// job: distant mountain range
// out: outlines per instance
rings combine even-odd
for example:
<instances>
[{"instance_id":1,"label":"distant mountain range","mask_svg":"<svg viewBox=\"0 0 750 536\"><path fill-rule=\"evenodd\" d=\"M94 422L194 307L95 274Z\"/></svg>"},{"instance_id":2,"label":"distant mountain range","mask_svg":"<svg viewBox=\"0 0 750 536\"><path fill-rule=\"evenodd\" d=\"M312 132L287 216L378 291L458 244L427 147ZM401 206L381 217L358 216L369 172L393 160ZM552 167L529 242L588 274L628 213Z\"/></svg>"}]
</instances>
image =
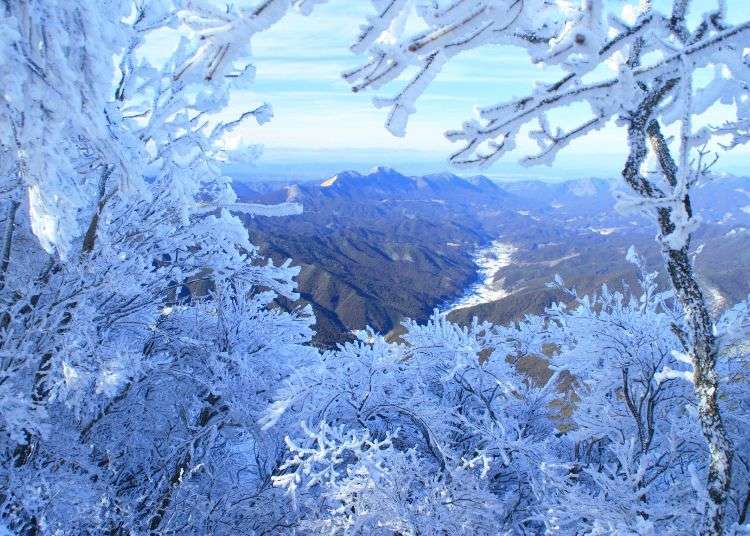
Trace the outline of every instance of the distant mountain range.
<instances>
[{"instance_id":1,"label":"distant mountain range","mask_svg":"<svg viewBox=\"0 0 750 536\"><path fill-rule=\"evenodd\" d=\"M661 266L654 225L638 215L623 216L614 209L613 182L599 179L585 179L560 183L528 181L499 184L483 176L463 177L448 173L409 177L389 168L379 167L366 174L347 171L317 181L283 184L234 183L241 200L272 203L296 200L304 205L303 215L278 218L257 217L244 219L254 242L278 261L289 257L303 269L298 280L303 301L312 304L318 319L316 343L328 347L349 338L351 330L369 325L383 333L397 332L400 321L406 317L424 320L434 308L456 301L478 277L473 256L478 249L496 239L516 247L510 262L495 275L495 283L505 290L501 299L453 311L449 317L462 323L475 316L497 322L511 321L527 313L537 313L555 300L565 298L545 286L558 273L581 292L596 292L603 282L615 287L634 284L635 269L623 259L629 246L634 244L656 270ZM694 201L705 222L695 239L697 265L716 308L743 298L750 290L750 206L750 181L727 176L697 190Z\"/></svg>"}]
</instances>

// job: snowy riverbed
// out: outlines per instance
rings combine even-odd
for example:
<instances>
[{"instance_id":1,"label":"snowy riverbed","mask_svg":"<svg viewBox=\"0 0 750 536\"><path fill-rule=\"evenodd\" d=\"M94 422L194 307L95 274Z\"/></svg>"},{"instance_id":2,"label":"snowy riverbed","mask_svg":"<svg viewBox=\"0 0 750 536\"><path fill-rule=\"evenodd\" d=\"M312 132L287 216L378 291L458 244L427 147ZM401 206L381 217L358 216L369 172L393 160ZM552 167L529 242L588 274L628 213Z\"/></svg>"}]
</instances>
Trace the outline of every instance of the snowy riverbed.
<instances>
[{"instance_id":1,"label":"snowy riverbed","mask_svg":"<svg viewBox=\"0 0 750 536\"><path fill-rule=\"evenodd\" d=\"M508 291L503 288L503 277L494 278L502 268L511 265L511 258L517 248L511 244L496 240L487 247L481 249L474 255L474 261L478 269L478 282L469 287L463 296L452 304L445 308L445 312L473 306L498 300L508 295Z\"/></svg>"}]
</instances>

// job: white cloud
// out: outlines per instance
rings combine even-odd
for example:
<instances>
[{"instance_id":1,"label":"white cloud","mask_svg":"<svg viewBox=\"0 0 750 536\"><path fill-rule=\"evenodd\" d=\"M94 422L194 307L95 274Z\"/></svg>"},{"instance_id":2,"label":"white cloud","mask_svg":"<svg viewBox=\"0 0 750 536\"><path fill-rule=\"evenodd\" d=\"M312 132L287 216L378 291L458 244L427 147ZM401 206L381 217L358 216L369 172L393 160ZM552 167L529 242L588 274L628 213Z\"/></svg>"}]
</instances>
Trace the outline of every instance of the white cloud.
<instances>
[{"instance_id":1,"label":"white cloud","mask_svg":"<svg viewBox=\"0 0 750 536\"><path fill-rule=\"evenodd\" d=\"M269 102L274 108L274 121L262 127L250 123L237 129L233 136L234 144L263 143L270 151L293 147L298 153L355 149L380 153L384 164L394 151L422 151L446 156L459 147L445 140L443 132L460 126L463 121L473 117L473 105L487 106L524 94L531 89L538 78L553 79L559 74L555 69L539 70L520 49L496 47L460 55L442 72L417 105L417 112L412 115L405 138L394 138L383 128L388 110L377 110L370 104L375 93L354 95L339 74L362 61L353 56L348 49L370 9L369 3L333 0L319 7L310 17L292 14L255 40L253 48L256 57L257 81L253 91L237 93L231 101L235 113L261 102ZM610 125L584 139L575 142L561 153L553 169L591 170L591 174L618 174L626 148L622 130ZM514 153L495 165L491 172L499 173L506 169L517 168L513 162L536 147L524 138ZM727 157L729 163L743 161L736 156L747 151ZM386 87L376 93L388 96L394 89ZM730 13L736 7L739 0L729 0ZM717 115L708 115L705 122L716 122ZM571 109L565 119L580 112Z\"/></svg>"}]
</instances>

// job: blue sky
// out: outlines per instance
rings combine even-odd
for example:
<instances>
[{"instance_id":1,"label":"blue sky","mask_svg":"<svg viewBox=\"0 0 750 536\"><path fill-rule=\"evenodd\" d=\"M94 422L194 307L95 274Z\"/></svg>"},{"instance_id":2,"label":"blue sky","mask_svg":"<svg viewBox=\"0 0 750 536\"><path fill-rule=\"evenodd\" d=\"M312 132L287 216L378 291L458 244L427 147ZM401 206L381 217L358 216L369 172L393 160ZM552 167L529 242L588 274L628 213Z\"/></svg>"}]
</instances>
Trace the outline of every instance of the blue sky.
<instances>
[{"instance_id":1,"label":"blue sky","mask_svg":"<svg viewBox=\"0 0 750 536\"><path fill-rule=\"evenodd\" d=\"M262 143L265 149L252 174L288 178L311 178L347 168L366 169L375 165L388 165L413 174L449 168L445 160L453 146L442 136L445 130L458 127L465 119L473 117L474 105L487 105L525 94L539 78L552 79L556 73L531 65L522 49L499 47L471 52L457 58L443 71L417 104L417 113L411 117L405 138L395 138L382 127L388 110L375 108L371 103L374 93L353 94L340 73L360 62L348 49L370 9L370 3L363 0L330 0L307 18L294 12L254 40L257 80L251 92L240 92L233 96L232 107L245 108L249 102L266 101L274 107L274 119L261 127L250 125L237 131L242 143ZM552 167L522 168L511 154L484 173L497 178L536 177L554 179L582 176L617 176L624 158L622 130L612 127L595 133L565 150ZM750 173L747 151L723 157L721 169L737 173ZM747 0L728 0L730 15L747 8Z\"/></svg>"}]
</instances>

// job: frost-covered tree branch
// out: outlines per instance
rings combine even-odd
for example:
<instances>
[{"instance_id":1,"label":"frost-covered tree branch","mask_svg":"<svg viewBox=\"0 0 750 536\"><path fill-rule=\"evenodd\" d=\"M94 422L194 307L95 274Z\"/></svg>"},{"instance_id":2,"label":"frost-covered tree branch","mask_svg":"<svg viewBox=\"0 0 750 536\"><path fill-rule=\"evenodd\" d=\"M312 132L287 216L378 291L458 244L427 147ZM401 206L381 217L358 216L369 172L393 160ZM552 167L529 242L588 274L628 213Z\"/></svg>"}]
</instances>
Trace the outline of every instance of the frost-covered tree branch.
<instances>
[{"instance_id":1,"label":"frost-covered tree branch","mask_svg":"<svg viewBox=\"0 0 750 536\"><path fill-rule=\"evenodd\" d=\"M524 99L484 110L485 116L455 135L472 147L460 159L489 162L496 156L481 147L492 143L506 151L530 124L541 151L529 163L548 160L569 143L616 117L629 132L630 154L623 174L634 195L620 202L655 214L674 291L664 293L633 250L627 257L639 267L641 286L636 295L608 291L552 307L513 325L455 325L437 313L425 324L406 320L398 343L365 329L354 342L323 353L310 345L314 320L310 308L279 307L277 296L296 301L296 267L262 258L236 213L260 217L298 214L297 203L268 206L239 202L220 167L238 155L225 145L225 136L244 122L264 123L272 117L269 106L254 104L225 120L230 92L253 81L251 41L295 6L306 13L324 0L261 0L221 6L212 1L33 1L1 4L0 71L6 84L0 99L0 189L3 219L0 263L0 534L330 534L353 535L604 533L684 534L702 523L706 534L747 522L750 495L748 355L750 307L743 301L714 322L708 314L687 254L695 224L689 190L710 168L707 145L714 132L740 144L746 134L745 79L747 26L728 24L721 8L688 25L689 0L676 0L667 14L646 3L631 21L607 13L604 3L586 0L580 5L542 0L373 1L377 14L368 21L353 49L370 59L347 77L358 90L385 88L416 65L418 74L383 104L391 108L390 125L398 133L428 82L459 52L491 43L526 47L534 60L560 66L567 74ZM737 104L738 117L714 130L696 129L692 120L717 98ZM575 125L556 125L550 112L570 103L589 103L593 115ZM696 88L693 69L713 62L722 65L709 87ZM165 58L151 58L148 42L155 37L170 42ZM414 36L404 34L416 14L424 28ZM618 75L601 75L603 61L615 62ZM523 371L525 362L540 368L535 377Z\"/></svg>"},{"instance_id":2,"label":"frost-covered tree branch","mask_svg":"<svg viewBox=\"0 0 750 536\"><path fill-rule=\"evenodd\" d=\"M479 117L446 134L449 140L464 144L450 159L457 166L487 166L518 147L520 139L526 132L539 148L522 159L523 164L550 164L560 150L615 120L628 134L629 155L621 175L636 195L627 202L656 216L667 269L687 321L685 341L693 367L699 419L710 453L702 534L720 534L724 529L733 454L719 411L716 366L718 349L713 323L688 255L690 236L698 222L691 208L690 189L708 170L695 156L712 136L730 136L729 147L747 141L747 83L750 67L747 45L750 40L750 20L729 21L724 1L694 20L698 4L689 0L674 0L664 12L650 2L627 2L622 16L603 0L583 0L579 2L450 0L418 3L415 11L409 2L373 2L376 12L351 50L369 57L361 67L343 75L356 91L396 86L407 67L418 66L419 73L389 97L375 99L375 106L391 108L385 127L395 134L403 136L408 116L415 111L415 102L447 62L460 52L496 43L524 47L532 62L561 69L564 74L554 83L541 84L525 97L479 109ZM693 129L693 119L720 102L733 107L738 118L716 128ZM573 105L589 110L572 124L554 119ZM711 68L715 74L708 84L697 88L692 80L696 71ZM415 15L427 29L406 36L406 21ZM664 130L679 124L679 135L671 140ZM649 157L654 159L653 174L643 170Z\"/></svg>"},{"instance_id":3,"label":"frost-covered tree branch","mask_svg":"<svg viewBox=\"0 0 750 536\"><path fill-rule=\"evenodd\" d=\"M287 519L273 504L284 497L268 485L282 439L273 433L261 437L254 419L270 400L271 385L290 374L290 358L304 363L311 334L309 309L281 312L272 303L277 294L295 299L297 268L263 261L235 212L267 216L300 213L296 203L272 207L239 203L220 166L238 155L226 146L225 135L245 122L266 123L272 116L269 105L252 105L227 121L215 118L227 108L230 92L251 83L254 75L250 47L253 37L277 22L291 6L291 1L268 0L223 8L210 1L189 2L112 0L101 2L12 2L1 5L0 52L4 90L0 100L0 187L4 215L0 262L0 456L0 527L19 534L174 533L190 518L194 533L250 532ZM205 501L234 502L251 489L264 498L261 505L227 510L217 504L205 509ZM153 59L153 37L166 41L167 56ZM253 442L257 446L237 454L240 444ZM252 474L237 481L235 475L249 467ZM236 396L241 392L256 392L252 398Z\"/></svg>"}]
</instances>

